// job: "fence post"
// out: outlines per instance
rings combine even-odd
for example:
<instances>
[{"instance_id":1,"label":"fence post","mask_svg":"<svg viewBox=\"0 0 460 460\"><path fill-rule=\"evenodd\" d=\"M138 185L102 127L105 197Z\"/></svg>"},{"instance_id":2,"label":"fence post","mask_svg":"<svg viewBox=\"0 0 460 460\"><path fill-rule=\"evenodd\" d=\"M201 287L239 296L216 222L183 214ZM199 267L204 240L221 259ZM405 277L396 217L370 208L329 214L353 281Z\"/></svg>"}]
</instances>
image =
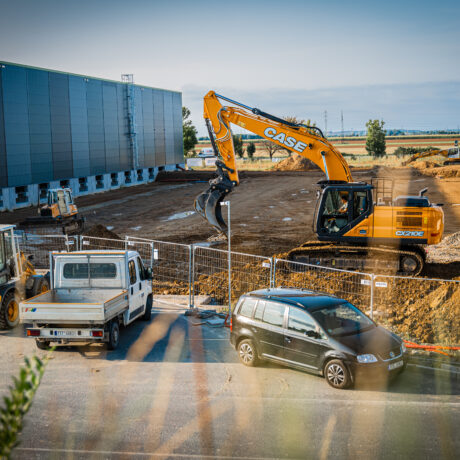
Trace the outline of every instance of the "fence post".
<instances>
[{"instance_id":1,"label":"fence post","mask_svg":"<svg viewBox=\"0 0 460 460\"><path fill-rule=\"evenodd\" d=\"M373 315L374 297L374 287L375 275L373 274L371 274L371 283L370 302L370 313L371 319L373 319Z\"/></svg>"},{"instance_id":2,"label":"fence post","mask_svg":"<svg viewBox=\"0 0 460 460\"><path fill-rule=\"evenodd\" d=\"M128 237L129 236L125 235L125 243L124 241L125 250L128 250Z\"/></svg>"},{"instance_id":3,"label":"fence post","mask_svg":"<svg viewBox=\"0 0 460 460\"><path fill-rule=\"evenodd\" d=\"M276 286L276 267L278 258L272 257L273 262L272 277L272 287L275 288Z\"/></svg>"},{"instance_id":4,"label":"fence post","mask_svg":"<svg viewBox=\"0 0 460 460\"><path fill-rule=\"evenodd\" d=\"M195 276L195 246L196 245L192 244L189 247L189 286L190 292L189 303L190 308L195 308L194 302L195 298L195 288L194 284Z\"/></svg>"},{"instance_id":5,"label":"fence post","mask_svg":"<svg viewBox=\"0 0 460 460\"><path fill-rule=\"evenodd\" d=\"M65 241L66 251L69 252L70 252L69 241L68 236L67 234L63 235L65 236Z\"/></svg>"},{"instance_id":6,"label":"fence post","mask_svg":"<svg viewBox=\"0 0 460 460\"><path fill-rule=\"evenodd\" d=\"M274 288L274 276L275 266L274 268L275 260L273 256L270 259L270 288Z\"/></svg>"},{"instance_id":7,"label":"fence post","mask_svg":"<svg viewBox=\"0 0 460 460\"><path fill-rule=\"evenodd\" d=\"M152 241L150 244L151 250L150 263L150 267L153 268L154 262L154 244Z\"/></svg>"}]
</instances>

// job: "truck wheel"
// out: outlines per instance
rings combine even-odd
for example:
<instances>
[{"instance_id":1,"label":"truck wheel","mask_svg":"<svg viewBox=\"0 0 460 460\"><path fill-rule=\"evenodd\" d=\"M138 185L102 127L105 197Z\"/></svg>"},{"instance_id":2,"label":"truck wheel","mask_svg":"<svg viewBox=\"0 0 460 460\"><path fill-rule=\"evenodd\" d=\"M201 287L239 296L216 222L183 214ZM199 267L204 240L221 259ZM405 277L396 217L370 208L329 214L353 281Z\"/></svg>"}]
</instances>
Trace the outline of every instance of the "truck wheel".
<instances>
[{"instance_id":1,"label":"truck wheel","mask_svg":"<svg viewBox=\"0 0 460 460\"><path fill-rule=\"evenodd\" d=\"M34 297L45 292L49 291L50 288L48 279L44 277L40 277L42 278L38 278L35 280L32 292L32 297Z\"/></svg>"},{"instance_id":2,"label":"truck wheel","mask_svg":"<svg viewBox=\"0 0 460 460\"><path fill-rule=\"evenodd\" d=\"M41 350L49 350L50 346L50 342L48 341L44 341L36 339L36 346Z\"/></svg>"},{"instance_id":3,"label":"truck wheel","mask_svg":"<svg viewBox=\"0 0 460 460\"><path fill-rule=\"evenodd\" d=\"M19 303L15 295L15 291L9 291L4 297L2 302L0 306L0 329L11 329L15 327L19 322Z\"/></svg>"},{"instance_id":4,"label":"truck wheel","mask_svg":"<svg viewBox=\"0 0 460 460\"><path fill-rule=\"evenodd\" d=\"M150 294L147 299L146 306L146 307L143 317L142 315L142 320L146 321L150 321L151 320L152 308L152 297Z\"/></svg>"},{"instance_id":5,"label":"truck wheel","mask_svg":"<svg viewBox=\"0 0 460 460\"><path fill-rule=\"evenodd\" d=\"M111 323L109 327L109 334L108 349L110 350L114 350L118 347L120 334L118 320L116 319L111 322Z\"/></svg>"}]
</instances>

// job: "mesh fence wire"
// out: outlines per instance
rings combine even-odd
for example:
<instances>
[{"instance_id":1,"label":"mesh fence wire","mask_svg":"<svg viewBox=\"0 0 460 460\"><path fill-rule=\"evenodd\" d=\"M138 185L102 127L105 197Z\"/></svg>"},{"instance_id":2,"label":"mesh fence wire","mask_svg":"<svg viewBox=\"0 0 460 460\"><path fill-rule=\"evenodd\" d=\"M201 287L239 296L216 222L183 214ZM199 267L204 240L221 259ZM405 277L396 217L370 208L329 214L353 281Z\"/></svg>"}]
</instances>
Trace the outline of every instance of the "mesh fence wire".
<instances>
[{"instance_id":1,"label":"mesh fence wire","mask_svg":"<svg viewBox=\"0 0 460 460\"><path fill-rule=\"evenodd\" d=\"M331 294L347 300L352 303L365 312L370 312L371 302L371 275L363 273L334 269L279 259L275 259L274 282L274 287L287 287L304 288Z\"/></svg>"},{"instance_id":2,"label":"mesh fence wire","mask_svg":"<svg viewBox=\"0 0 460 460\"><path fill-rule=\"evenodd\" d=\"M70 252L78 249L78 237L62 235L49 235L33 234L22 232L15 234L16 243L20 251L27 255L33 255L32 262L35 268L40 269L45 269L49 268L49 253L53 251L65 251Z\"/></svg>"},{"instance_id":3,"label":"mesh fence wire","mask_svg":"<svg viewBox=\"0 0 460 460\"><path fill-rule=\"evenodd\" d=\"M228 252L216 249L194 246L194 262L193 266L194 280L194 293L195 297L201 295L210 296L212 303L220 305L228 305L229 297L228 258ZM272 269L271 260L264 257L240 253L231 252L231 289L232 287L231 299L233 304L238 300L239 296L246 292L262 288L267 288L270 286Z\"/></svg>"}]
</instances>

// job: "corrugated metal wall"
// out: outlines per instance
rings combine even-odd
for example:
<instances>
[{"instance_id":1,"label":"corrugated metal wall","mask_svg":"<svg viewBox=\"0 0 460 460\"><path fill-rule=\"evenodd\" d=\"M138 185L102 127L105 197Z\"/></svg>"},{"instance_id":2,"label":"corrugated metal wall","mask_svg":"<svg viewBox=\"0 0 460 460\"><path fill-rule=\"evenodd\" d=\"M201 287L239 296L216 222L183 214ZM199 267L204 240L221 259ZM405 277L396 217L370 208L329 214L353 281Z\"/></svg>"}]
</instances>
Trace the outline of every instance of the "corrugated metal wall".
<instances>
[{"instance_id":1,"label":"corrugated metal wall","mask_svg":"<svg viewBox=\"0 0 460 460\"><path fill-rule=\"evenodd\" d=\"M132 155L128 133L128 110L126 84L9 64L0 62L0 187L10 187L129 170L133 167ZM146 168L183 162L181 98L180 93L134 85L136 135L138 150L138 168Z\"/></svg>"}]
</instances>

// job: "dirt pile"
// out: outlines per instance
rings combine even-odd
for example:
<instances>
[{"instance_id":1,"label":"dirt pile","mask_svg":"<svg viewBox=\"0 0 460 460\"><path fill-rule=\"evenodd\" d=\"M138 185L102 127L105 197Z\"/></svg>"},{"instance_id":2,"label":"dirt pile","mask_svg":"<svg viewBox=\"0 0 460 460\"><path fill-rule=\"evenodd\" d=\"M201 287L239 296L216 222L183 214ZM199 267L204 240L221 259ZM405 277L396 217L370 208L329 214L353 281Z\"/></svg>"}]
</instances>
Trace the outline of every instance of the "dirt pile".
<instances>
[{"instance_id":1,"label":"dirt pile","mask_svg":"<svg viewBox=\"0 0 460 460\"><path fill-rule=\"evenodd\" d=\"M273 169L277 171L301 171L320 170L314 163L307 159L295 153L294 152L291 156L282 161L275 165Z\"/></svg>"},{"instance_id":2,"label":"dirt pile","mask_svg":"<svg viewBox=\"0 0 460 460\"><path fill-rule=\"evenodd\" d=\"M426 248L427 256L427 261L430 263L449 263L453 262L460 261L460 231L445 237L438 245L429 246Z\"/></svg>"},{"instance_id":3,"label":"dirt pile","mask_svg":"<svg viewBox=\"0 0 460 460\"><path fill-rule=\"evenodd\" d=\"M415 167L418 171L424 175L441 178L453 178L460 177L460 165L439 166L432 162L427 161L422 161L424 162L414 163L413 167ZM429 163L430 166L426 166L425 163ZM433 163L435 166L430 165Z\"/></svg>"},{"instance_id":4,"label":"dirt pile","mask_svg":"<svg viewBox=\"0 0 460 460\"><path fill-rule=\"evenodd\" d=\"M115 233L107 229L104 225L100 224L96 224L84 233L84 236L112 239L121 240L122 238Z\"/></svg>"}]
</instances>

